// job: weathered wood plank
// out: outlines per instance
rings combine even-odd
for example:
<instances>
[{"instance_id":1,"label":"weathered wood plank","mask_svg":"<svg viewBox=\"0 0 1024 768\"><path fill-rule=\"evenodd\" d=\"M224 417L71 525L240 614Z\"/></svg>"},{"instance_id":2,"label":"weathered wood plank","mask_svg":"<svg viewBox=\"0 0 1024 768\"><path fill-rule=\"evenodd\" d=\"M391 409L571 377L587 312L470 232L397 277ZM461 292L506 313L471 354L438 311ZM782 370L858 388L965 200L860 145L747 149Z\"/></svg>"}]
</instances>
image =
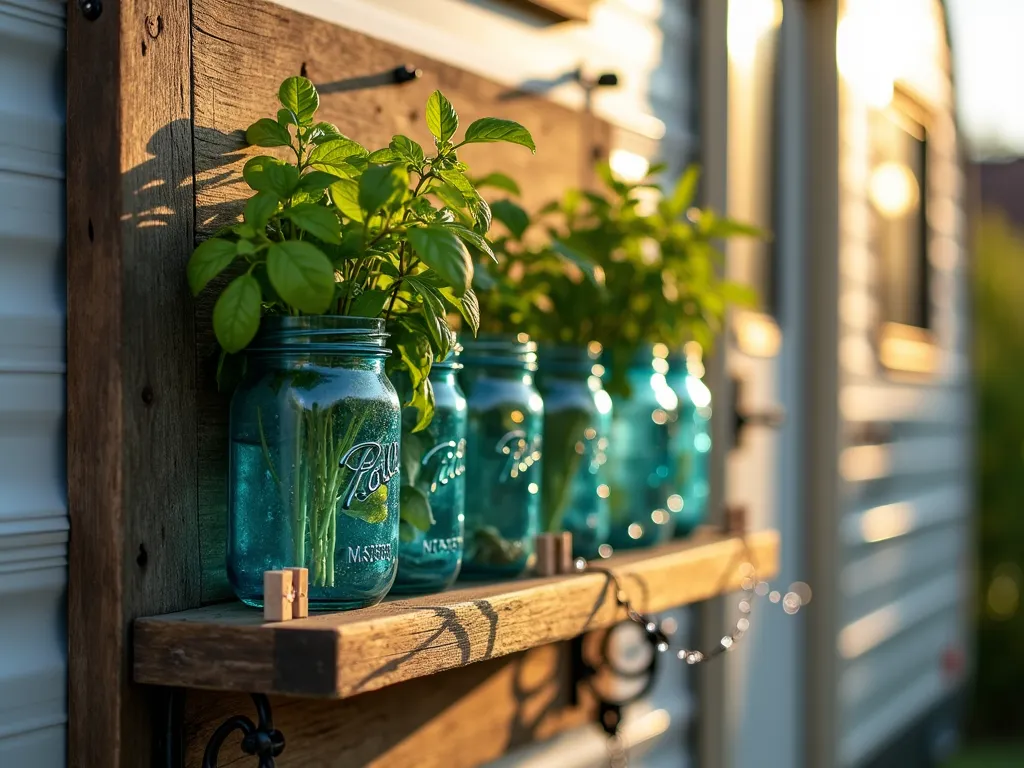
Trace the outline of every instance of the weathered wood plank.
<instances>
[{"instance_id":1,"label":"weathered wood plank","mask_svg":"<svg viewBox=\"0 0 1024 768\"><path fill-rule=\"evenodd\" d=\"M180 687L273 693L300 696L344 698L438 672L564 640L611 625L623 618L612 596L612 581L604 574L592 573L476 586L412 599L389 601L375 607L352 612L315 615L303 620L265 624L259 612L234 603L142 619L135 624L135 678L141 682ZM742 578L739 567L746 559L743 542L736 538L667 545L655 550L615 556L602 564L612 569L640 610L656 612L736 590ZM762 532L749 537L749 552L763 578L777 571L779 541L775 532Z\"/></svg>"},{"instance_id":2,"label":"weathered wood plank","mask_svg":"<svg viewBox=\"0 0 1024 768\"><path fill-rule=\"evenodd\" d=\"M584 689L577 704L571 701L572 679L570 648L561 643L412 681L340 702L279 697L271 698L275 726L285 735L286 749L276 763L281 768L350 768L469 768L491 761L511 749L594 719L594 705ZM214 728L231 714L254 715L251 700L245 695L189 690L186 700L185 727L187 737L185 766L199 768L206 743ZM247 765L233 740L222 751L220 765Z\"/></svg>"},{"instance_id":3,"label":"weathered wood plank","mask_svg":"<svg viewBox=\"0 0 1024 768\"><path fill-rule=\"evenodd\" d=\"M70 519L68 614L69 652L69 758L71 766L140 766L149 764L151 728L146 691L132 683L129 657L131 620L142 614L193 607L199 603L193 312L183 277L184 264L193 243L190 29L189 4L164 0L128 0L105 4L97 20L87 20L76 3L68 7L67 163L68 385L67 463Z\"/></svg>"},{"instance_id":4,"label":"weathered wood plank","mask_svg":"<svg viewBox=\"0 0 1024 768\"><path fill-rule=\"evenodd\" d=\"M256 119L277 113L276 89L284 77L305 72L322 93L320 118L336 123L342 132L371 147L385 147L394 133L406 134L428 147L432 146L423 116L426 98L438 87L455 103L463 126L484 115L516 119L532 130L538 149L536 157L522 147L496 144L468 147L461 153L477 175L500 169L520 181L526 207L536 207L589 178L589 161L607 148L610 126L534 95L528 95L401 48L262 0L194 0L196 232L204 237L239 216L248 188L240 178L245 159L268 149L245 149L242 130ZM212 302L208 295L197 306L199 397L200 512L204 602L231 597L224 570L226 511L226 398L216 392L215 375L218 350L211 331ZM410 62L422 68L423 78L403 85L372 85L395 67ZM362 78L363 87L349 91L353 78Z\"/></svg>"}]
</instances>

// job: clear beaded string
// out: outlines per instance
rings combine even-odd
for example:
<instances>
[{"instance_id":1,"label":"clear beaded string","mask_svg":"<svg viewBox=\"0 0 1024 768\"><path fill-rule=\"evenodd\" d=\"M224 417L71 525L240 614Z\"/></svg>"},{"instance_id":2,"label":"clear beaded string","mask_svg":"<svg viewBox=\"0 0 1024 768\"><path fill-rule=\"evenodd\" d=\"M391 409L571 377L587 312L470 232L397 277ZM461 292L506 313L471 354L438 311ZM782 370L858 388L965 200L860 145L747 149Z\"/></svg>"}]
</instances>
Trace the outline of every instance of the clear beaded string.
<instances>
[{"instance_id":1,"label":"clear beaded string","mask_svg":"<svg viewBox=\"0 0 1024 768\"><path fill-rule=\"evenodd\" d=\"M795 615L811 598L810 587L801 581L793 584L785 595L776 590L772 590L767 582L759 580L745 539L741 538L747 560L739 566L741 573L741 595L737 607L740 615L730 632L724 635L716 646L708 650L681 648L675 651L675 657L691 666L707 662L733 649L750 627L750 619L755 599L766 597L771 604L780 604L787 615ZM671 636L673 632L647 615L636 610L617 575L609 569L592 564L582 558L574 560L574 570L579 573L599 573L607 577L614 588L615 603L625 612L628 621L642 628L646 638L657 654L665 654L672 650ZM617 715L613 727L603 724L608 733L607 752L611 768L628 768L628 757L624 741L619 733ZM652 682L657 655L653 655L648 670ZM639 695L643 695L649 689L649 683ZM616 708L627 702L612 703Z\"/></svg>"}]
</instances>

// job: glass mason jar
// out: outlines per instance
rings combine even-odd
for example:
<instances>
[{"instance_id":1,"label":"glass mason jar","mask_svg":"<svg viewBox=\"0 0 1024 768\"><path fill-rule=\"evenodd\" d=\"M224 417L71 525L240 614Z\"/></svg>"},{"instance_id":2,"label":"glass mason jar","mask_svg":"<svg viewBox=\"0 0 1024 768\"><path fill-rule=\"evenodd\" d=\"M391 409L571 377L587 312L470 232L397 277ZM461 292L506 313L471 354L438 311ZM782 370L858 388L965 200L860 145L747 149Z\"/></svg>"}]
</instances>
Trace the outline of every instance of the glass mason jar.
<instances>
[{"instance_id":1,"label":"glass mason jar","mask_svg":"<svg viewBox=\"0 0 1024 768\"><path fill-rule=\"evenodd\" d=\"M606 451L608 447L612 407L611 398L602 386L597 362L601 349L596 343L589 347L541 346L539 352L538 387L544 402L543 436L545 441L542 468L542 528L549 532L568 531L573 534L573 556L591 559L598 557L600 547L607 543L609 531L609 486L605 477Z\"/></svg>"},{"instance_id":2,"label":"glass mason jar","mask_svg":"<svg viewBox=\"0 0 1024 768\"><path fill-rule=\"evenodd\" d=\"M475 341L465 343L462 359L465 366L460 379L467 398L469 415L466 460L467 477L466 546L462 574L470 578L511 577L519 575L532 563L535 537L539 530L541 472L537 464L540 460L543 422L543 401L535 386L533 375L536 370L536 345L521 336L493 336L482 334Z\"/></svg>"},{"instance_id":3,"label":"glass mason jar","mask_svg":"<svg viewBox=\"0 0 1024 768\"><path fill-rule=\"evenodd\" d=\"M676 536L686 536L705 520L710 489L711 413L712 394L700 378L689 371L685 358L669 360L670 367L666 380L679 399L679 415L672 441L672 449L676 494L669 497L669 510L675 517Z\"/></svg>"},{"instance_id":4,"label":"glass mason jar","mask_svg":"<svg viewBox=\"0 0 1024 768\"><path fill-rule=\"evenodd\" d=\"M455 581L462 564L464 527L466 438L468 422L467 402L455 374L463 367L457 360L458 351L454 349L447 359L433 364L429 376L435 398L435 409L430 425L424 430L413 432L417 417L415 408L403 411L401 515L398 574L392 592L406 594L442 591ZM403 374L394 381L405 402L412 385Z\"/></svg>"},{"instance_id":5,"label":"glass mason jar","mask_svg":"<svg viewBox=\"0 0 1024 768\"><path fill-rule=\"evenodd\" d=\"M260 333L247 350L247 370L231 401L227 565L229 579L238 597L250 606L263 606L263 571L299 566L308 568L310 610L345 610L376 604L388 593L396 573L399 519L400 405L394 388L384 372L386 334L382 319L329 316L271 316L263 319Z\"/></svg>"},{"instance_id":6,"label":"glass mason jar","mask_svg":"<svg viewBox=\"0 0 1024 768\"><path fill-rule=\"evenodd\" d=\"M613 397L611 438L608 451L611 494L611 530L609 540L614 549L624 549L650 546L671 540L674 529L674 518L668 510L670 496L675 495L671 448L671 437L678 414L678 398L666 381L667 361L662 357L653 356L653 347L647 346L637 352L629 366L626 378L630 392L628 396Z\"/></svg>"}]
</instances>

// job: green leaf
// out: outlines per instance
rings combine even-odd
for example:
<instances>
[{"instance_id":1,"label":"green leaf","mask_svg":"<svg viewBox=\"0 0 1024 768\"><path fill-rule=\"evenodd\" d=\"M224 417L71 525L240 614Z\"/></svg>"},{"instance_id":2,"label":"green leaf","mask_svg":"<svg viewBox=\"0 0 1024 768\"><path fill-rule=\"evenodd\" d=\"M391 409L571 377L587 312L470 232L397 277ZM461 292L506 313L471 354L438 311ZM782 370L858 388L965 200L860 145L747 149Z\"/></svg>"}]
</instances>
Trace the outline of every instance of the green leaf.
<instances>
[{"instance_id":1,"label":"green leaf","mask_svg":"<svg viewBox=\"0 0 1024 768\"><path fill-rule=\"evenodd\" d=\"M289 125L298 125L297 118L291 110L282 108L277 113L277 121L282 127L286 127Z\"/></svg>"},{"instance_id":2,"label":"green leaf","mask_svg":"<svg viewBox=\"0 0 1024 768\"><path fill-rule=\"evenodd\" d=\"M285 165L282 161L274 157L268 156L256 156L247 161L243 168L243 178L252 189L259 191L267 191L269 188L269 181L266 172L270 166L281 165Z\"/></svg>"},{"instance_id":3,"label":"green leaf","mask_svg":"<svg viewBox=\"0 0 1024 768\"><path fill-rule=\"evenodd\" d=\"M213 315L213 325L215 334L222 347L229 353L236 353L248 345L255 336L259 326L260 318L261 294L259 284L253 276L246 274L234 279L221 294L215 305Z\"/></svg>"},{"instance_id":4,"label":"green leaf","mask_svg":"<svg viewBox=\"0 0 1024 768\"><path fill-rule=\"evenodd\" d=\"M267 190L273 192L280 200L285 200L293 195L297 188L299 180L298 169L294 166L285 164L269 165L264 168L263 176Z\"/></svg>"},{"instance_id":5,"label":"green leaf","mask_svg":"<svg viewBox=\"0 0 1024 768\"><path fill-rule=\"evenodd\" d=\"M404 484L415 485L420 470L422 457L428 447L419 436L403 431L401 435L400 446L400 462L401 477Z\"/></svg>"},{"instance_id":6,"label":"green leaf","mask_svg":"<svg viewBox=\"0 0 1024 768\"><path fill-rule=\"evenodd\" d=\"M246 139L249 144L265 147L291 146L291 136L289 130L270 118L262 118L249 126L246 132Z\"/></svg>"},{"instance_id":7,"label":"green leaf","mask_svg":"<svg viewBox=\"0 0 1024 768\"><path fill-rule=\"evenodd\" d=\"M283 107L294 113L298 118L300 125L304 126L311 125L315 114L319 106L319 96L313 84L309 79L299 76L293 76L284 80L279 89L279 99Z\"/></svg>"},{"instance_id":8,"label":"green leaf","mask_svg":"<svg viewBox=\"0 0 1024 768\"><path fill-rule=\"evenodd\" d=\"M351 508L343 509L345 514L371 524L378 524L384 522L388 516L388 488L387 484L383 484L362 502L355 502Z\"/></svg>"},{"instance_id":9,"label":"green leaf","mask_svg":"<svg viewBox=\"0 0 1024 768\"><path fill-rule=\"evenodd\" d=\"M407 522L400 520L399 529L399 539L401 543L411 543L416 540L417 530Z\"/></svg>"},{"instance_id":10,"label":"green leaf","mask_svg":"<svg viewBox=\"0 0 1024 768\"><path fill-rule=\"evenodd\" d=\"M446 182L456 189L469 201L473 200L478 196L473 185L465 175L460 171L452 169L437 171L437 174Z\"/></svg>"},{"instance_id":11,"label":"green leaf","mask_svg":"<svg viewBox=\"0 0 1024 768\"><path fill-rule=\"evenodd\" d=\"M272 244L269 249L267 263L268 275L275 290L287 304L305 313L318 314L325 312L334 296L334 268L327 256L311 243L300 241L287 241Z\"/></svg>"},{"instance_id":12,"label":"green leaf","mask_svg":"<svg viewBox=\"0 0 1024 768\"><path fill-rule=\"evenodd\" d=\"M494 217L503 224L517 239L521 239L530 222L528 214L522 207L508 200L499 200L491 204L491 210Z\"/></svg>"},{"instance_id":13,"label":"green leaf","mask_svg":"<svg viewBox=\"0 0 1024 768\"><path fill-rule=\"evenodd\" d=\"M493 188L500 189L514 195L519 196L521 192L519 185L510 177L506 174L495 172L476 180L474 184L476 188Z\"/></svg>"},{"instance_id":14,"label":"green leaf","mask_svg":"<svg viewBox=\"0 0 1024 768\"><path fill-rule=\"evenodd\" d=\"M472 202L472 210L474 219L475 229L482 234L486 234L490 230L493 219L493 214L492 209L485 199L477 195Z\"/></svg>"},{"instance_id":15,"label":"green leaf","mask_svg":"<svg viewBox=\"0 0 1024 768\"><path fill-rule=\"evenodd\" d=\"M198 295L212 279L218 275L234 261L237 251L235 243L225 240L212 238L203 242L195 249L190 258L187 267L187 276L190 288L194 296Z\"/></svg>"},{"instance_id":16,"label":"green leaf","mask_svg":"<svg viewBox=\"0 0 1024 768\"><path fill-rule=\"evenodd\" d=\"M345 177L350 177L352 173L352 167L348 160L355 157L365 157L367 153L366 149L353 140L343 137L332 139L316 145L309 155L306 165L310 168Z\"/></svg>"},{"instance_id":17,"label":"green leaf","mask_svg":"<svg viewBox=\"0 0 1024 768\"><path fill-rule=\"evenodd\" d=\"M358 198L359 204L363 211L371 215L384 208L391 208L402 199L408 190L408 172L403 165L394 164L382 166L369 166L360 178Z\"/></svg>"},{"instance_id":18,"label":"green leaf","mask_svg":"<svg viewBox=\"0 0 1024 768\"><path fill-rule=\"evenodd\" d=\"M401 519L420 531L427 532L435 522L427 495L417 487L410 485L401 485L400 505Z\"/></svg>"},{"instance_id":19,"label":"green leaf","mask_svg":"<svg viewBox=\"0 0 1024 768\"><path fill-rule=\"evenodd\" d=\"M703 210L698 223L698 228L704 236L711 239L726 238L739 236L763 239L770 239L768 233L758 227L725 217L719 217L711 210Z\"/></svg>"},{"instance_id":20,"label":"green leaf","mask_svg":"<svg viewBox=\"0 0 1024 768\"><path fill-rule=\"evenodd\" d=\"M403 135L395 135L388 146L401 157L412 165L418 170L422 168L425 160L425 155L422 146L413 140Z\"/></svg>"},{"instance_id":21,"label":"green leaf","mask_svg":"<svg viewBox=\"0 0 1024 768\"><path fill-rule=\"evenodd\" d=\"M722 282L719 286L722 298L725 302L746 308L752 308L757 306L759 298L758 292L752 287L748 285L732 282Z\"/></svg>"},{"instance_id":22,"label":"green leaf","mask_svg":"<svg viewBox=\"0 0 1024 768\"><path fill-rule=\"evenodd\" d=\"M562 242L557 240L553 240L550 245L552 250L560 257L564 260L578 267L586 276L592 284L597 285L601 284L597 277L595 266L591 261L575 251Z\"/></svg>"},{"instance_id":23,"label":"green leaf","mask_svg":"<svg viewBox=\"0 0 1024 768\"><path fill-rule=\"evenodd\" d=\"M256 232L263 232L270 218L277 212L280 201L276 195L268 191L259 193L247 201L243 215L246 223L253 227Z\"/></svg>"},{"instance_id":24,"label":"green leaf","mask_svg":"<svg viewBox=\"0 0 1024 768\"><path fill-rule=\"evenodd\" d=\"M455 234L467 244L472 246L488 256L497 264L497 259L490 245L484 237L476 232L459 224L453 223L447 223L443 225Z\"/></svg>"},{"instance_id":25,"label":"green leaf","mask_svg":"<svg viewBox=\"0 0 1024 768\"><path fill-rule=\"evenodd\" d=\"M424 376L419 385L414 391L411 403L411 407L415 408L418 414L418 419L412 431L417 432L421 431L427 428L431 423L435 408L435 399L432 384L429 378Z\"/></svg>"},{"instance_id":26,"label":"green leaf","mask_svg":"<svg viewBox=\"0 0 1024 768\"><path fill-rule=\"evenodd\" d=\"M283 212L283 216L287 217L301 229L307 232L323 242L338 245L341 241L339 219L331 209L313 203L304 203L287 209Z\"/></svg>"},{"instance_id":27,"label":"green leaf","mask_svg":"<svg viewBox=\"0 0 1024 768\"><path fill-rule=\"evenodd\" d=\"M453 106L443 95L439 90L435 90L428 99L426 109L426 121L428 129L441 142L449 141L458 128L458 116Z\"/></svg>"},{"instance_id":28,"label":"green leaf","mask_svg":"<svg viewBox=\"0 0 1024 768\"><path fill-rule=\"evenodd\" d=\"M442 288L441 293L448 303L450 303L460 314L469 326L474 336L475 336L479 329L480 319L480 309L478 297L472 289L467 290L465 294L461 297L455 296L449 288ZM481 274L480 270L475 274Z\"/></svg>"},{"instance_id":29,"label":"green leaf","mask_svg":"<svg viewBox=\"0 0 1024 768\"><path fill-rule=\"evenodd\" d=\"M332 184L338 180L338 176L322 171L312 171L301 175L298 186L298 191L305 192L320 192L326 189Z\"/></svg>"},{"instance_id":30,"label":"green leaf","mask_svg":"<svg viewBox=\"0 0 1024 768\"><path fill-rule=\"evenodd\" d=\"M456 296L463 296L470 286L473 275L473 265L467 249L460 238L441 225L431 225L409 229L407 233L408 240L425 264L436 272L439 277L454 290Z\"/></svg>"},{"instance_id":31,"label":"green leaf","mask_svg":"<svg viewBox=\"0 0 1024 768\"><path fill-rule=\"evenodd\" d=\"M236 254L243 256L247 256L255 253L256 249L251 241L244 239L239 239L236 244Z\"/></svg>"},{"instance_id":32,"label":"green leaf","mask_svg":"<svg viewBox=\"0 0 1024 768\"><path fill-rule=\"evenodd\" d=\"M306 135L306 140L310 143L317 145L333 140L340 139L347 139L333 124L326 122L319 122L310 127Z\"/></svg>"},{"instance_id":33,"label":"green leaf","mask_svg":"<svg viewBox=\"0 0 1024 768\"><path fill-rule=\"evenodd\" d=\"M391 294L391 290L385 290L369 289L361 292L354 300L349 310L349 314L359 317L367 317L372 318L381 316L385 306Z\"/></svg>"},{"instance_id":34,"label":"green leaf","mask_svg":"<svg viewBox=\"0 0 1024 768\"><path fill-rule=\"evenodd\" d=\"M369 162L379 164L387 164L400 161L404 159L395 151L389 147L377 150L369 154L367 158Z\"/></svg>"},{"instance_id":35,"label":"green leaf","mask_svg":"<svg viewBox=\"0 0 1024 768\"><path fill-rule=\"evenodd\" d=\"M439 198L444 205L453 210L460 210L469 207L468 202L461 192L451 185L447 183L442 183L431 188L431 192Z\"/></svg>"},{"instance_id":36,"label":"green leaf","mask_svg":"<svg viewBox=\"0 0 1024 768\"><path fill-rule=\"evenodd\" d=\"M454 342L454 335L447 323L444 297L439 290L425 280L425 275L407 278L407 282L423 300L422 307L422 319L431 340L434 359L442 359L447 356Z\"/></svg>"},{"instance_id":37,"label":"green leaf","mask_svg":"<svg viewBox=\"0 0 1024 768\"><path fill-rule=\"evenodd\" d=\"M675 186L670 203L670 208L675 216L684 215L694 201L700 176L700 167L696 165L690 165L680 177Z\"/></svg>"},{"instance_id":38,"label":"green leaf","mask_svg":"<svg viewBox=\"0 0 1024 768\"><path fill-rule=\"evenodd\" d=\"M356 182L349 179L341 179L331 185L329 189L332 201L345 216L357 222L363 222L364 218L362 210L359 204L359 186Z\"/></svg>"},{"instance_id":39,"label":"green leaf","mask_svg":"<svg viewBox=\"0 0 1024 768\"><path fill-rule=\"evenodd\" d=\"M529 131L522 125L514 121L490 117L475 120L468 128L463 141L464 144L477 143L507 142L524 146L536 153L536 147Z\"/></svg>"}]
</instances>

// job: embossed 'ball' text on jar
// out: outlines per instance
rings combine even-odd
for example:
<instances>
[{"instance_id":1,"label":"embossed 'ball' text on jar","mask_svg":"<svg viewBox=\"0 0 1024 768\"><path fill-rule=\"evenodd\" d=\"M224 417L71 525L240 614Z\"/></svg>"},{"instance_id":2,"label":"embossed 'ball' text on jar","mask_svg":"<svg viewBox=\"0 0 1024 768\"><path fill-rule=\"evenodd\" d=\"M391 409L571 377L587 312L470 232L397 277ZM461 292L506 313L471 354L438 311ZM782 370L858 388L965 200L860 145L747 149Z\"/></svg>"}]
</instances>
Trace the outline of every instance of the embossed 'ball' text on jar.
<instances>
[{"instance_id":1,"label":"embossed 'ball' text on jar","mask_svg":"<svg viewBox=\"0 0 1024 768\"><path fill-rule=\"evenodd\" d=\"M401 517L398 573L392 592L398 594L428 593L444 590L454 582L462 565L464 546L464 516L466 492L465 458L467 445L468 412L466 399L455 375L461 368L457 346L444 361L433 363L429 376L435 399L433 417L425 428L414 432L419 412L408 407L403 411ZM400 397L407 402L411 393L411 382L407 375L399 373L394 378Z\"/></svg>"},{"instance_id":2,"label":"embossed 'ball' text on jar","mask_svg":"<svg viewBox=\"0 0 1024 768\"><path fill-rule=\"evenodd\" d=\"M536 368L536 345L525 336L495 336L482 334L475 340L467 341L462 355L464 366L460 379L467 398L469 414L466 459L466 546L462 573L465 578L513 577L522 573L533 561L535 537L539 529L541 489L541 450L543 423L543 401L534 383Z\"/></svg>"},{"instance_id":3,"label":"embossed 'ball' text on jar","mask_svg":"<svg viewBox=\"0 0 1024 768\"><path fill-rule=\"evenodd\" d=\"M274 316L263 318L261 332L246 351L246 372L231 401L227 562L228 578L239 599L252 606L263 605L263 571L295 566L309 568L309 602L311 610L344 610L373 605L386 596L396 573L399 522L400 408L397 394L384 372L386 333L381 319L328 316Z\"/></svg>"}]
</instances>

